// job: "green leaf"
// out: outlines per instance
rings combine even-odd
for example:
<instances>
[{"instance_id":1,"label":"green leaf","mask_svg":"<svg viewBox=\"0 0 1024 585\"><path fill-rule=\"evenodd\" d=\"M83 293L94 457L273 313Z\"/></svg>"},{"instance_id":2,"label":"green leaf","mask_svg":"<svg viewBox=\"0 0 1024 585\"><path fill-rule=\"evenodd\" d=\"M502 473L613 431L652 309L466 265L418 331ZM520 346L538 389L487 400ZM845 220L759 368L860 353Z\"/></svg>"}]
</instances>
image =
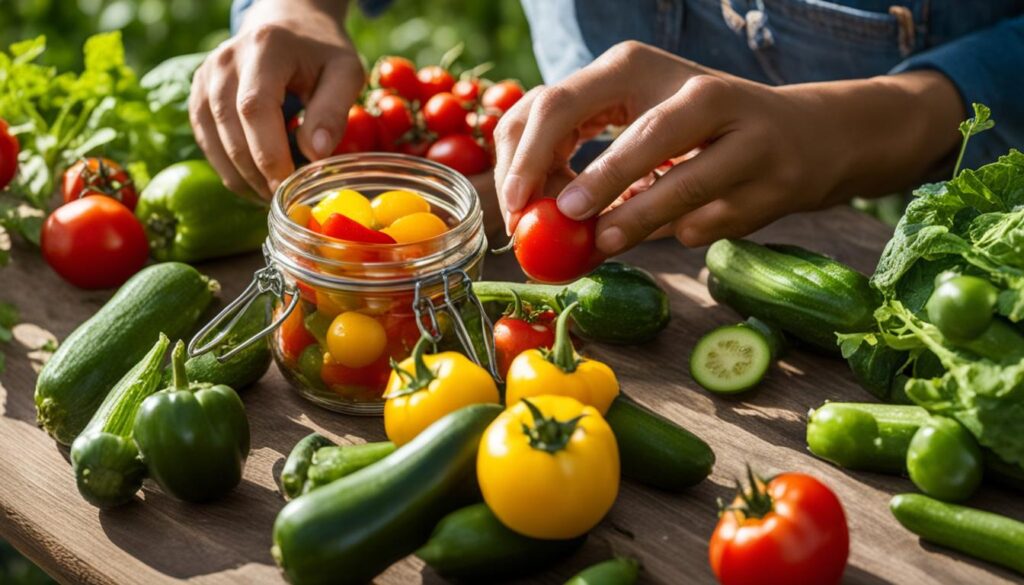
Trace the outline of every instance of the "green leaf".
<instances>
[{"instance_id":1,"label":"green leaf","mask_svg":"<svg viewBox=\"0 0 1024 585\"><path fill-rule=\"evenodd\" d=\"M0 301L0 327L11 328L19 322L19 313L16 307L10 303Z\"/></svg>"},{"instance_id":2,"label":"green leaf","mask_svg":"<svg viewBox=\"0 0 1024 585\"><path fill-rule=\"evenodd\" d=\"M959 126L960 133L963 135L963 140L953 172L953 178L956 178L970 137L989 129L993 128L995 124L990 118L991 111L987 106L977 103L973 103L972 106L974 113L974 117L964 121Z\"/></svg>"}]
</instances>

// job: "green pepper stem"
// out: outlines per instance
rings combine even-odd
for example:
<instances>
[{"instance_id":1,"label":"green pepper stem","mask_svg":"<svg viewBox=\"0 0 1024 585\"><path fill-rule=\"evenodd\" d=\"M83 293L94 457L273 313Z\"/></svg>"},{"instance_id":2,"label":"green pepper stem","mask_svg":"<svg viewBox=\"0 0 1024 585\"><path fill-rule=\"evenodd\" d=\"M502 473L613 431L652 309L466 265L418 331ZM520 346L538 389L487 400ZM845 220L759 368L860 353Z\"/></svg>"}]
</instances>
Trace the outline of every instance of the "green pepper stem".
<instances>
[{"instance_id":1,"label":"green pepper stem","mask_svg":"<svg viewBox=\"0 0 1024 585\"><path fill-rule=\"evenodd\" d=\"M545 305L557 310L561 307L557 298L566 287L554 285L532 284L488 281L481 281L472 283L472 288L475 295L481 302L514 302L513 293L517 294L524 301L536 306Z\"/></svg>"},{"instance_id":2,"label":"green pepper stem","mask_svg":"<svg viewBox=\"0 0 1024 585\"><path fill-rule=\"evenodd\" d=\"M172 352L172 384L175 389L180 390L187 390L189 387L189 382L185 365L186 359L186 350L184 342L179 339Z\"/></svg>"},{"instance_id":3,"label":"green pepper stem","mask_svg":"<svg viewBox=\"0 0 1024 585\"><path fill-rule=\"evenodd\" d=\"M579 363L579 360L572 343L568 325L570 315L574 309L578 306L579 302L573 302L560 313L556 322L555 339L552 348L547 357L554 364L565 372L574 372Z\"/></svg>"},{"instance_id":4,"label":"green pepper stem","mask_svg":"<svg viewBox=\"0 0 1024 585\"><path fill-rule=\"evenodd\" d=\"M566 448L579 422L586 415L582 414L565 421L560 421L552 417L546 417L535 404L525 398L521 401L527 406L533 418L533 426L522 422L522 430L527 437L532 448L544 451L553 454Z\"/></svg>"}]
</instances>

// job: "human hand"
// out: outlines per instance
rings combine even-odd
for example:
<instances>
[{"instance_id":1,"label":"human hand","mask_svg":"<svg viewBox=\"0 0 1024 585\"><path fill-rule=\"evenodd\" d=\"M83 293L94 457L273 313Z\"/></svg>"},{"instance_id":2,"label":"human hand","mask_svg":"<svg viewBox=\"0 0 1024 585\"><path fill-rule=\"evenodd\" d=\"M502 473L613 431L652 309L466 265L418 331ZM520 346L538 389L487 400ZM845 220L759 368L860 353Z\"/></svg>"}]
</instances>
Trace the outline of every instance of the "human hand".
<instances>
[{"instance_id":1,"label":"human hand","mask_svg":"<svg viewBox=\"0 0 1024 585\"><path fill-rule=\"evenodd\" d=\"M956 123L963 116L960 100L950 81L934 71L859 80L771 87L714 71L641 43L627 42L612 48L590 65L556 86L532 90L500 120L496 133L496 183L507 226L511 230L529 199L551 191L550 177L570 178L558 196L559 209L570 218L583 219L599 213L597 246L606 256L623 252L649 236L671 234L688 246L704 245L719 238L743 236L788 213L827 206L854 195L872 196L914 184L951 152L957 142ZM567 163L578 142L594 135L608 125L628 125L610 148L576 177ZM695 156L676 165L645 189L636 189L658 164L696 152Z\"/></svg>"},{"instance_id":2,"label":"human hand","mask_svg":"<svg viewBox=\"0 0 1024 585\"><path fill-rule=\"evenodd\" d=\"M306 106L303 123L297 131L298 146L308 159L317 160L330 155L343 134L348 111L364 84L365 72L357 54L343 27L345 7L337 0L262 0L255 3L247 14L238 35L222 44L208 56L195 75L189 102L190 117L197 141L227 187L238 193L254 192L268 200L276 188L294 169L290 154L282 105L286 92L296 94Z\"/></svg>"}]
</instances>

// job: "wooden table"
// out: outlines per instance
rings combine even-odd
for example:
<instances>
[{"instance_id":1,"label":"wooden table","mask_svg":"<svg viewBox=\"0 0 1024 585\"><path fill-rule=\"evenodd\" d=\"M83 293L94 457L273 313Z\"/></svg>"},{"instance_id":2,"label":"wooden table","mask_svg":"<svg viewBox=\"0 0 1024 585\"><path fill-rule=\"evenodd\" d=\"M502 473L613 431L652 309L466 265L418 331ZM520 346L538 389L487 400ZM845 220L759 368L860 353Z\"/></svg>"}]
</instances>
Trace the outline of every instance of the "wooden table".
<instances>
[{"instance_id":1,"label":"wooden table","mask_svg":"<svg viewBox=\"0 0 1024 585\"><path fill-rule=\"evenodd\" d=\"M588 346L589 353L612 364L628 393L707 440L719 460L710 478L684 495L667 495L624 481L616 506L579 553L530 582L559 583L583 567L615 553L635 555L643 561L645 583L714 583L707 561L707 541L716 522L716 497L728 498L747 461L765 475L792 469L812 473L832 487L844 503L853 541L847 583L1014 583L1013 574L919 542L893 519L886 506L892 494L913 489L909 480L867 473L847 473L808 455L804 438L807 411L827 400L867 401L871 397L857 386L842 361L792 351L754 392L732 400L715 397L697 387L688 374L688 354L697 338L714 326L736 321L736 314L712 302L703 283L703 250L686 250L671 240L646 244L625 258L653 272L671 295L672 323L657 341L635 348ZM278 583L283 581L269 554L272 523L283 502L275 480L292 445L312 430L354 442L383 439L380 419L348 417L325 411L295 396L275 368L243 395L252 425L252 451L242 484L225 502L192 506L173 500L147 482L138 501L111 511L98 511L78 496L66 453L36 427L32 396L36 374L28 350L16 342L6 347L9 365L0 385L0 534L61 582L153 584L184 580L202 583ZM32 251L17 249L13 264L0 272L0 298L17 303L25 322L50 330L62 339L102 304L110 293L78 291L58 279ZM826 253L870 273L890 232L883 225L848 208L839 209L788 218L757 235L757 239L797 243ZM260 259L248 257L204 265L200 269L222 281L224 298L232 298L246 283ZM443 580L412 556L380 575L378 583L439 583ZM972 503L1024 518L1024 506L1012 493L985 486ZM489 277L515 277L515 269L508 257L488 260ZM32 339L34 327L18 328L18 339Z\"/></svg>"}]
</instances>

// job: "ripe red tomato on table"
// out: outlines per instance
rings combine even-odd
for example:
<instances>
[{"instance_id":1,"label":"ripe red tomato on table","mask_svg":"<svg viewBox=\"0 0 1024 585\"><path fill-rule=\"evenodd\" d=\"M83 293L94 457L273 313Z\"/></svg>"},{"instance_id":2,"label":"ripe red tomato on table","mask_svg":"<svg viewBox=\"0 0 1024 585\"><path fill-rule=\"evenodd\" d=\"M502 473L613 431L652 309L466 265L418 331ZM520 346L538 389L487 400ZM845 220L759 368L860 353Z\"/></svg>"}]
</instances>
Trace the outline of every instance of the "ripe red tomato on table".
<instances>
[{"instance_id":1,"label":"ripe red tomato on table","mask_svg":"<svg viewBox=\"0 0 1024 585\"><path fill-rule=\"evenodd\" d=\"M81 288L96 289L119 286L144 266L149 253L148 243L142 225L128 208L109 197L93 195L70 202L56 209L45 221L42 231L41 246L43 255L49 265L68 282Z\"/></svg>"},{"instance_id":2,"label":"ripe red tomato on table","mask_svg":"<svg viewBox=\"0 0 1024 585\"><path fill-rule=\"evenodd\" d=\"M465 175L474 175L486 171L490 166L491 162L488 154L471 136L464 134L452 134L441 138L434 143L427 152L427 159L446 165Z\"/></svg>"},{"instance_id":3,"label":"ripe red tomato on table","mask_svg":"<svg viewBox=\"0 0 1024 585\"><path fill-rule=\"evenodd\" d=\"M444 92L449 92L452 88L455 81L451 74L442 67L436 65L432 65L421 68L417 74L420 85L419 96L421 100L428 100L435 95Z\"/></svg>"},{"instance_id":4,"label":"ripe red tomato on table","mask_svg":"<svg viewBox=\"0 0 1024 585\"><path fill-rule=\"evenodd\" d=\"M346 127L341 140L336 147L333 154L337 155L342 154L369 152L376 149L378 136L377 120L362 106L357 104L350 107L348 114Z\"/></svg>"},{"instance_id":5,"label":"ripe red tomato on table","mask_svg":"<svg viewBox=\"0 0 1024 585\"><path fill-rule=\"evenodd\" d=\"M412 113L406 100L396 95L385 95L380 98L377 105L379 112L377 119L378 133L378 146L385 150L393 150L398 142L413 128L414 122Z\"/></svg>"},{"instance_id":6,"label":"ripe red tomato on table","mask_svg":"<svg viewBox=\"0 0 1024 585\"><path fill-rule=\"evenodd\" d=\"M510 309L494 325L493 334L498 370L502 377L506 376L512 361L524 351L541 348L550 349L554 343L555 335L553 323L556 315L552 310L537 311L517 299Z\"/></svg>"},{"instance_id":7,"label":"ripe red tomato on table","mask_svg":"<svg viewBox=\"0 0 1024 585\"><path fill-rule=\"evenodd\" d=\"M62 191L64 203L68 203L81 198L93 195L102 195L119 201L130 210L134 210L138 200L138 195L131 179L127 172L115 161L105 158L90 157L78 161L65 171L62 178Z\"/></svg>"},{"instance_id":8,"label":"ripe red tomato on table","mask_svg":"<svg viewBox=\"0 0 1024 585\"><path fill-rule=\"evenodd\" d=\"M523 88L518 81L512 80L504 80L493 85L485 90L480 101L485 108L494 108L502 112L506 112L520 99L524 96L525 92Z\"/></svg>"},{"instance_id":9,"label":"ripe red tomato on table","mask_svg":"<svg viewBox=\"0 0 1024 585\"><path fill-rule=\"evenodd\" d=\"M466 111L460 101L453 95L447 92L443 92L435 95L426 102L422 110L426 127L440 136L459 133L466 133L469 129L466 119Z\"/></svg>"},{"instance_id":10,"label":"ripe red tomato on table","mask_svg":"<svg viewBox=\"0 0 1024 585\"><path fill-rule=\"evenodd\" d=\"M748 472L753 487L736 498L732 505L723 511L709 544L709 556L712 569L722 585L832 585L840 582L848 558L849 536L845 515L841 503L832 491L817 479L801 473L783 473L765 483Z\"/></svg>"},{"instance_id":11,"label":"ripe red tomato on table","mask_svg":"<svg viewBox=\"0 0 1024 585\"><path fill-rule=\"evenodd\" d=\"M9 128L7 124L4 120L0 119L0 190L6 188L16 175L18 166L18 155L20 151L20 145L16 137L9 132Z\"/></svg>"},{"instance_id":12,"label":"ripe red tomato on table","mask_svg":"<svg viewBox=\"0 0 1024 585\"><path fill-rule=\"evenodd\" d=\"M460 80L453 85L450 92L465 105L471 105L475 103L479 97L480 89L480 84L479 79L473 78Z\"/></svg>"},{"instance_id":13,"label":"ripe red tomato on table","mask_svg":"<svg viewBox=\"0 0 1024 585\"><path fill-rule=\"evenodd\" d=\"M597 216L581 221L574 220L562 214L553 198L543 198L534 201L525 208L516 226L513 236L513 248L516 257L527 276L536 281L548 283L559 283L573 280L589 272L599 264L602 259L595 247Z\"/></svg>"},{"instance_id":14,"label":"ripe red tomato on table","mask_svg":"<svg viewBox=\"0 0 1024 585\"><path fill-rule=\"evenodd\" d=\"M411 101L420 99L420 89L421 85L415 66L410 60L396 56L385 56L380 59L376 66L376 77L378 85L382 88L393 90L403 97Z\"/></svg>"}]
</instances>

